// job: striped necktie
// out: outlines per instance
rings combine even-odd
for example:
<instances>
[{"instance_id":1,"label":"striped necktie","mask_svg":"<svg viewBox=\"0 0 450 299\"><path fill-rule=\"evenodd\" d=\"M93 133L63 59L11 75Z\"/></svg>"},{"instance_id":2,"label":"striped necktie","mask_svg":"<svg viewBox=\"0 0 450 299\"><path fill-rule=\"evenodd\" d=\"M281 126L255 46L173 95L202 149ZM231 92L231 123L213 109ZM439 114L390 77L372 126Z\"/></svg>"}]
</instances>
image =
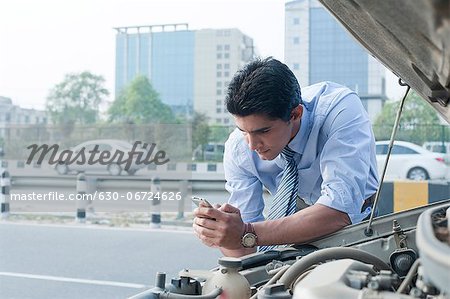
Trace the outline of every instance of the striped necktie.
<instances>
[{"instance_id":1,"label":"striped necktie","mask_svg":"<svg viewBox=\"0 0 450 299\"><path fill-rule=\"evenodd\" d=\"M285 160L285 165L282 177L276 193L271 206L269 212L267 219L270 220L277 219L291 215L296 212L296 196L298 188L298 172L296 163L294 159L294 151L293 151L287 147L285 147L282 152L282 156ZM265 251L278 247L275 245L268 246L260 246L258 251Z\"/></svg>"}]
</instances>

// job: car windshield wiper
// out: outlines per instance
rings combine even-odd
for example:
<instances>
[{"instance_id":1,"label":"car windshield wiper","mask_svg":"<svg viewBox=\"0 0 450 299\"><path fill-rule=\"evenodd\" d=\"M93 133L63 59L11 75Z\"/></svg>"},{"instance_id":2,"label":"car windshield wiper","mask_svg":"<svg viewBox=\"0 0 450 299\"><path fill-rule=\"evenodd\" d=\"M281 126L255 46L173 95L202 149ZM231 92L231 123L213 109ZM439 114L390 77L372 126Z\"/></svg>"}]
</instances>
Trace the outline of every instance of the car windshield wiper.
<instances>
[{"instance_id":1,"label":"car windshield wiper","mask_svg":"<svg viewBox=\"0 0 450 299\"><path fill-rule=\"evenodd\" d=\"M401 78L399 78L399 85L407 87L405 94L401 101L400 105L398 109L393 128L392 130L385 161L378 189L376 193L375 199L369 220L368 225L364 232L366 236L372 236L373 234L372 223L378 203L381 192L382 185L384 181L385 175L390 157L394 142L397 132L402 111L406 98L410 90L410 86L403 82Z\"/></svg>"}]
</instances>

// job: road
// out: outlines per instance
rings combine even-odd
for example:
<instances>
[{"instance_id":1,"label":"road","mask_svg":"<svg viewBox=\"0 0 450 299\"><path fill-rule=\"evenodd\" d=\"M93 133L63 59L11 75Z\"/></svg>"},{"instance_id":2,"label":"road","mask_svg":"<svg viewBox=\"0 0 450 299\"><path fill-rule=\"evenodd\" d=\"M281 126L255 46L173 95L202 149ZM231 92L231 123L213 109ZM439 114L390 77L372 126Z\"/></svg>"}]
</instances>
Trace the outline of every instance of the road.
<instances>
[{"instance_id":1,"label":"road","mask_svg":"<svg viewBox=\"0 0 450 299\"><path fill-rule=\"evenodd\" d=\"M102 228L86 226L65 226L17 224L2 222L0 226L0 299L18 298L22 299L81 298L125 298L143 291L147 287L153 285L156 272L161 271L166 272L169 280L184 268L195 269L209 269L215 266L220 255L217 250L208 248L200 243L190 229L130 229Z\"/></svg>"}]
</instances>

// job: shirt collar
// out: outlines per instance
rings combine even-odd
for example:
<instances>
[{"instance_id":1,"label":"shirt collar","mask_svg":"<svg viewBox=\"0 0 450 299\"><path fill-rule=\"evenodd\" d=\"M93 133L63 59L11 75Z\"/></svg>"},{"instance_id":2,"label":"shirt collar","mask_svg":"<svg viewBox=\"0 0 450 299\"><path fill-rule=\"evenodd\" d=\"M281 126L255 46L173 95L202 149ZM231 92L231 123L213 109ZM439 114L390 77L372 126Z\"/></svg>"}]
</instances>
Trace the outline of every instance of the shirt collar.
<instances>
[{"instance_id":1,"label":"shirt collar","mask_svg":"<svg viewBox=\"0 0 450 299\"><path fill-rule=\"evenodd\" d=\"M309 124L310 112L305 108L307 107L303 106L303 112L302 114L300 128L295 137L288 144L289 148L296 152L296 153L303 154L306 144L310 129L310 122Z\"/></svg>"}]
</instances>

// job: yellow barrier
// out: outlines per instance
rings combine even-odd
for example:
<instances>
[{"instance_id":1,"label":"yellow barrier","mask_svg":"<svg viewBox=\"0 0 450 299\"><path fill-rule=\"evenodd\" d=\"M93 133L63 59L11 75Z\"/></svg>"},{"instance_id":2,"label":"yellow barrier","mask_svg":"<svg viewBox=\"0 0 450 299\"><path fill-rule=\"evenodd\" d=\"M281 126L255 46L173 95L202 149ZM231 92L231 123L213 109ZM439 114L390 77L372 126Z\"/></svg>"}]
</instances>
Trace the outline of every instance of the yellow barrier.
<instances>
[{"instance_id":1,"label":"yellow barrier","mask_svg":"<svg viewBox=\"0 0 450 299\"><path fill-rule=\"evenodd\" d=\"M394 181L393 193L394 205L393 203L394 212L397 212L410 209L428 204L428 199L429 195L428 190L428 181L408 181Z\"/></svg>"}]
</instances>

